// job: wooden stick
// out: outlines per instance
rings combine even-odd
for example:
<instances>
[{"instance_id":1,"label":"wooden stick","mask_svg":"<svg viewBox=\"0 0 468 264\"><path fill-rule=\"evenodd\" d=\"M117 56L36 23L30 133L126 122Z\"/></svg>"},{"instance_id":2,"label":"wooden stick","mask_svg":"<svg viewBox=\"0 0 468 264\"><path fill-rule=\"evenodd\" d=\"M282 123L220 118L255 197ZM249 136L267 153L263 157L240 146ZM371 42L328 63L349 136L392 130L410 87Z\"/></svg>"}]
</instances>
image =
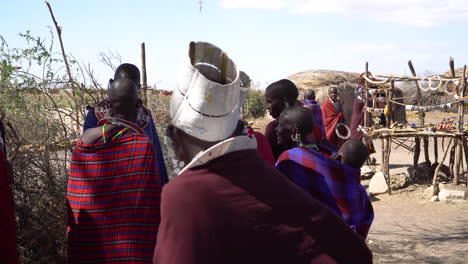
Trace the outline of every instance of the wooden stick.
<instances>
[{"instance_id":1,"label":"wooden stick","mask_svg":"<svg viewBox=\"0 0 468 264\"><path fill-rule=\"evenodd\" d=\"M412 180L415 181L416 173L417 168L419 159L420 151L420 138L421 137L417 136L415 138L415 144L413 160L413 164L414 172L413 170Z\"/></svg>"},{"instance_id":2,"label":"wooden stick","mask_svg":"<svg viewBox=\"0 0 468 264\"><path fill-rule=\"evenodd\" d=\"M386 169L385 173L387 176L388 192L390 196L392 194L391 189L391 183L389 165L390 161L391 147L391 137L387 138L387 149L385 165Z\"/></svg>"},{"instance_id":3,"label":"wooden stick","mask_svg":"<svg viewBox=\"0 0 468 264\"><path fill-rule=\"evenodd\" d=\"M448 144L448 147L445 149L444 154L441 161L436 168L434 173L433 182L432 181L434 191L433 195L438 195L438 189L440 188L436 188L437 178L437 176L441 168L441 167L445 160L450 148L449 147L451 143L453 138L451 138Z\"/></svg>"},{"instance_id":4,"label":"wooden stick","mask_svg":"<svg viewBox=\"0 0 468 264\"><path fill-rule=\"evenodd\" d=\"M465 137L463 137L462 140L463 149L464 151L465 161L468 167L468 145L467 141ZM466 178L467 190L468 188L468 174L466 174Z\"/></svg>"},{"instance_id":5,"label":"wooden stick","mask_svg":"<svg viewBox=\"0 0 468 264\"><path fill-rule=\"evenodd\" d=\"M381 146L382 150L381 153L382 157L381 168L382 172L386 173L385 172L385 154L386 150L385 147L386 147L385 143L385 139L383 136L381 139Z\"/></svg>"},{"instance_id":6,"label":"wooden stick","mask_svg":"<svg viewBox=\"0 0 468 264\"><path fill-rule=\"evenodd\" d=\"M431 162L429 156L429 151L428 149L429 145L429 141L428 137L423 137L423 145L425 161L426 165L429 167L431 166Z\"/></svg>"},{"instance_id":7,"label":"wooden stick","mask_svg":"<svg viewBox=\"0 0 468 264\"><path fill-rule=\"evenodd\" d=\"M75 106L76 130L77 132L80 131L79 116L79 111L78 106L76 103L76 88L75 83L72 76L68 62L65 51L61 35L62 31L61 26L60 28L58 24L53 13L52 9L50 5L46 0L45 3L46 4L48 8L55 27L56 29L60 45L64 62L69 80L72 90L73 101L75 102Z\"/></svg>"},{"instance_id":8,"label":"wooden stick","mask_svg":"<svg viewBox=\"0 0 468 264\"><path fill-rule=\"evenodd\" d=\"M417 95L418 105L421 106L422 102L422 97L419 85L419 84L416 79L415 82L417 90ZM411 60L409 60L408 63L408 65L412 74L413 77L416 77L416 73L413 65Z\"/></svg>"},{"instance_id":9,"label":"wooden stick","mask_svg":"<svg viewBox=\"0 0 468 264\"><path fill-rule=\"evenodd\" d=\"M141 50L142 76L143 100L143 104L146 105L147 105L148 98L147 97L147 80L146 63L146 59L145 44L143 41L141 44Z\"/></svg>"}]
</instances>

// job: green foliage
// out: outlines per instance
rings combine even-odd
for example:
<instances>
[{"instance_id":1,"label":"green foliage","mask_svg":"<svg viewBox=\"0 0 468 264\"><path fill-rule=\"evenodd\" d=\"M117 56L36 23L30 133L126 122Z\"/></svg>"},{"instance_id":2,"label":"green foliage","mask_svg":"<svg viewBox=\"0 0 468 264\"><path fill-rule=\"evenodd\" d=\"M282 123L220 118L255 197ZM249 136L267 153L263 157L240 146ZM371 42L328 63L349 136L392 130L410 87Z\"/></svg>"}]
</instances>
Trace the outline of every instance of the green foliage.
<instances>
[{"instance_id":1,"label":"green foliage","mask_svg":"<svg viewBox=\"0 0 468 264\"><path fill-rule=\"evenodd\" d=\"M86 82L83 69L74 60L68 59L72 72L76 73L72 78L72 84L64 69L63 55L54 51L52 32L49 38L35 37L28 31L19 35L24 43L25 48L10 48L4 38L0 35L0 118L6 127L6 141L8 149L7 155L14 171L14 184L13 188L19 253L23 263L64 263L66 258L66 189L71 153L71 147L57 150L54 146L58 141L62 143L76 138L81 130L77 123L81 125L86 105L100 101L101 92L96 87L86 88L84 84L79 84L77 80L81 79Z\"/></svg>"},{"instance_id":2,"label":"green foliage","mask_svg":"<svg viewBox=\"0 0 468 264\"><path fill-rule=\"evenodd\" d=\"M266 104L264 96L264 92L259 90L254 89L250 89L247 98L244 104L242 111L242 115L244 119L256 118L260 118L265 116L266 110Z\"/></svg>"}]
</instances>

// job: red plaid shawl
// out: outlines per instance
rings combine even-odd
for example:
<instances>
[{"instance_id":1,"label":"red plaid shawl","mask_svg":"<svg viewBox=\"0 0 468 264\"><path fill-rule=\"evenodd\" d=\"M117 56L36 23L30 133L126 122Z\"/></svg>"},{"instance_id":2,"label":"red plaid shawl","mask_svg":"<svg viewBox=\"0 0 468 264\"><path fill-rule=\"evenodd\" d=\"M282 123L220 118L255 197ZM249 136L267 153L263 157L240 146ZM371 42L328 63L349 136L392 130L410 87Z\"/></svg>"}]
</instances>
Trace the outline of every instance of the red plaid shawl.
<instances>
[{"instance_id":1,"label":"red plaid shawl","mask_svg":"<svg viewBox=\"0 0 468 264\"><path fill-rule=\"evenodd\" d=\"M155 153L152 145L147 137L129 130L118 139L107 144L99 143L88 145L78 142L73 153L68 185L67 200L69 206L68 225L69 263L151 263L153 253L156 241L157 229L160 222L160 215L159 211L161 187L159 175L155 168Z\"/></svg>"},{"instance_id":2,"label":"red plaid shawl","mask_svg":"<svg viewBox=\"0 0 468 264\"><path fill-rule=\"evenodd\" d=\"M14 216L12 196L11 191L9 185L10 180L8 178L7 172L6 161L2 150L0 148L0 262L7 264L13 264L18 263L18 254L17 250L15 218Z\"/></svg>"},{"instance_id":3,"label":"red plaid shawl","mask_svg":"<svg viewBox=\"0 0 468 264\"><path fill-rule=\"evenodd\" d=\"M328 97L321 107L323 118L323 122L325 129L326 133L326 137L328 141L340 148L344 141L337 137L335 131L336 126L340 122L345 122L345 119L342 112L338 112L332 102Z\"/></svg>"},{"instance_id":4,"label":"red plaid shawl","mask_svg":"<svg viewBox=\"0 0 468 264\"><path fill-rule=\"evenodd\" d=\"M360 183L360 170L352 168L337 161L329 159L317 152L304 148L294 148L283 153L279 158L276 167L291 180L324 204L341 217L358 233L364 238L366 238L374 217L372 205L364 188Z\"/></svg>"}]
</instances>

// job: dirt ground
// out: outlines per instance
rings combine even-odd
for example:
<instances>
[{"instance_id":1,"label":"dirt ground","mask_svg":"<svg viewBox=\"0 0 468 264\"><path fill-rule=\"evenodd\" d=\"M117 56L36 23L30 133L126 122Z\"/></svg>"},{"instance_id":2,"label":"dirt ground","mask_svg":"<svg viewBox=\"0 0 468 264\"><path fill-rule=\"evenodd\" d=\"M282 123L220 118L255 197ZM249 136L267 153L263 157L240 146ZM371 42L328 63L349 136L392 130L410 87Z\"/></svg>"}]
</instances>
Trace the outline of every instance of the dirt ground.
<instances>
[{"instance_id":1,"label":"dirt ground","mask_svg":"<svg viewBox=\"0 0 468 264\"><path fill-rule=\"evenodd\" d=\"M452 263L456 264L468 263L468 202L453 204L446 204L441 202L433 203L424 199L421 194L427 186L414 186L395 192L391 195L385 194L371 197L375 213L375 218L368 237L367 242L374 254L374 263Z\"/></svg>"},{"instance_id":2,"label":"dirt ground","mask_svg":"<svg viewBox=\"0 0 468 264\"><path fill-rule=\"evenodd\" d=\"M441 202L432 203L422 196L429 183L411 184L402 190L393 191L392 195L384 194L371 197L375 213L375 218L368 237L367 242L374 254L374 263L433 263L468 264L468 201L455 204L448 204ZM412 166L413 156L409 151L393 144L390 160L390 175L402 172L408 173L407 169ZM436 124L441 120L456 114L442 113L429 113L426 117L426 122ZM255 121L251 124L256 130L264 132L264 128L272 119L268 117ZM380 140L374 140L377 153L373 154L377 161L377 167L381 162L381 149ZM434 156L433 139L429 144L430 159L434 163ZM416 115L408 114L408 123L417 123ZM439 162L443 155L442 142L439 138ZM424 156L422 148L419 162L423 162ZM411 146L413 142L409 141L405 142ZM363 181L364 186L370 181ZM447 158L445 164L449 163ZM447 140L444 145L447 147Z\"/></svg>"},{"instance_id":3,"label":"dirt ground","mask_svg":"<svg viewBox=\"0 0 468 264\"><path fill-rule=\"evenodd\" d=\"M455 204L448 204L441 202L432 203L421 195L430 184L414 184L401 190L394 191L392 195L384 194L372 197L375 214L375 219L370 231L367 241L373 252L375 263L468 263L468 201ZM390 160L391 168L390 175L400 172L407 172L407 168L412 166L413 155L406 150L393 144ZM445 113L435 113L427 115L427 122L436 123L451 114ZM377 153L373 155L377 160L378 165L381 161L381 149L380 140L374 141ZM430 160L434 163L434 155L433 140L430 140L429 145ZM439 140L439 162L443 155L441 140ZM409 116L409 122L416 122L415 117ZM420 163L424 158L423 151L420 156ZM449 164L446 159L445 164Z\"/></svg>"}]
</instances>

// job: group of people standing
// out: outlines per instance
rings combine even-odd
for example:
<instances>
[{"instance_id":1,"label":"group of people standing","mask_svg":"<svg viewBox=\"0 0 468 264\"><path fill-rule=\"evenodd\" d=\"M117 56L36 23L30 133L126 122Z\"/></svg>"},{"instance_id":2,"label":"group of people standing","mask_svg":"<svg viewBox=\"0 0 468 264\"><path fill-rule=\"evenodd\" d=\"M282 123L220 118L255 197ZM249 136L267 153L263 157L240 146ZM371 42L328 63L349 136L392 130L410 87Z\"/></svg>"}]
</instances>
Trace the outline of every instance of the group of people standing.
<instances>
[{"instance_id":1,"label":"group of people standing","mask_svg":"<svg viewBox=\"0 0 468 264\"><path fill-rule=\"evenodd\" d=\"M70 263L161 263L165 264L216 263L372 263L372 255L365 242L374 214L367 194L360 182L360 168L368 156L368 149L358 140L349 140L342 144L336 141L329 130L333 125L344 121L339 105L337 90L331 89L329 101L319 106L310 90L303 101L298 102L298 88L290 80L281 80L270 85L265 92L268 110L274 120L267 127L264 135L252 129L240 120L240 111L249 88L242 79L245 75L225 52L210 43L192 42L189 47L189 55L171 99L170 111L171 121L165 132L176 164L182 164L182 168L176 177L169 182L160 143L150 111L144 107L140 98L140 72L133 64L123 64L118 67L108 89L108 98L94 107L89 108L84 127L84 133L74 148L67 191L67 217L68 259Z\"/></svg>"}]
</instances>

